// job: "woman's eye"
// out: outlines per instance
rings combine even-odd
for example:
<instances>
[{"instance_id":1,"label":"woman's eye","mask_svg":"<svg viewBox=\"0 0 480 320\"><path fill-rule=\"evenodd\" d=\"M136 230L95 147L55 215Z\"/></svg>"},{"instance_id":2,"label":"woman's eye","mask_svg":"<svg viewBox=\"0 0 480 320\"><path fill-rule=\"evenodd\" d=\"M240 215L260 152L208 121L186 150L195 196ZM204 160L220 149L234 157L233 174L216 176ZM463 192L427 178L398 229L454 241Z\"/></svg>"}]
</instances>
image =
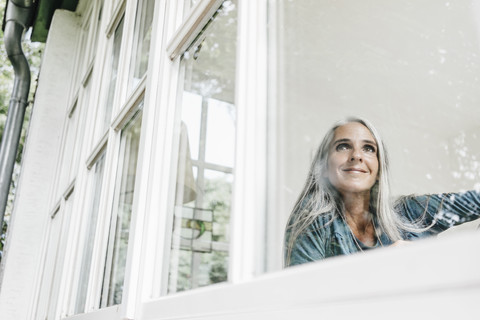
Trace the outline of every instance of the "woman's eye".
<instances>
[{"instance_id":1,"label":"woman's eye","mask_svg":"<svg viewBox=\"0 0 480 320\"><path fill-rule=\"evenodd\" d=\"M365 145L364 148L365 151L375 153L376 151L375 147L370 145Z\"/></svg>"},{"instance_id":2,"label":"woman's eye","mask_svg":"<svg viewBox=\"0 0 480 320\"><path fill-rule=\"evenodd\" d=\"M350 148L350 145L346 143L341 143L337 145L336 150L336 151L340 151L347 150Z\"/></svg>"}]
</instances>

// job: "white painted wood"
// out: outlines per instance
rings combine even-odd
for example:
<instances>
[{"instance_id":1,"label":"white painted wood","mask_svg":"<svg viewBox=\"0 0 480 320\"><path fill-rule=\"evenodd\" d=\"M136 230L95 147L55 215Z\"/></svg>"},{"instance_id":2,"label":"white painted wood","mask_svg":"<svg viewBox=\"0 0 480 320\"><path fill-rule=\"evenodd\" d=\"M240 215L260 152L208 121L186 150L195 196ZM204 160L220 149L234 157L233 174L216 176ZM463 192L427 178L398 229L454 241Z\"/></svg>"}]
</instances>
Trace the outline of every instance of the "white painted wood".
<instances>
[{"instance_id":1,"label":"white painted wood","mask_svg":"<svg viewBox=\"0 0 480 320\"><path fill-rule=\"evenodd\" d=\"M145 92L146 76L144 76L134 92L132 94L127 102L122 107L117 114L112 122L112 128L117 131L122 129L131 118L136 111L138 103L142 100Z\"/></svg>"},{"instance_id":2,"label":"white painted wood","mask_svg":"<svg viewBox=\"0 0 480 320\"><path fill-rule=\"evenodd\" d=\"M152 40L151 49L156 58L150 61L149 68L152 83L149 101L151 105L154 122L145 124L148 126L153 125L152 135L153 139L147 142L151 150L150 159L150 167L147 193L140 196L145 200L144 210L146 214L143 229L143 242L140 271L138 276L136 304L136 319L141 312L141 301L149 300L152 296L157 297L161 294L162 278L167 271L169 249L166 245L168 237L168 218L169 198L172 193L169 189L171 182L171 170L172 144L174 133L173 125L176 107L177 80L179 67L179 61L172 62L167 55L165 48L165 39L172 35L178 22L182 17L181 13L183 8L182 2L176 1L169 1L157 6L159 20L154 20L154 27L157 32Z\"/></svg>"},{"instance_id":3,"label":"white painted wood","mask_svg":"<svg viewBox=\"0 0 480 320\"><path fill-rule=\"evenodd\" d=\"M138 160L137 182L136 190L137 196L134 206L136 213L132 228L134 236L131 240L129 249L131 253L128 263L125 286L123 312L124 317L134 319L138 318L137 315L141 301L147 298L151 294L146 292L151 284L153 272L144 272L152 267L147 260L154 258L155 242L147 242L151 223L159 214L156 208L150 207L150 198L157 198L155 193L151 194L151 187L157 177L151 174L159 164L154 156L157 151L154 146L158 142L159 138L157 133L159 128L158 123L161 110L167 106L159 104L159 89L163 85L162 81L163 75L159 70L163 67L163 62L168 60L165 53L163 40L166 16L165 11L166 7L165 2L156 2L152 27L152 35L149 58L149 66L143 81L139 86L145 89L141 142L139 153L143 156ZM158 233L158 228L153 232Z\"/></svg>"},{"instance_id":4,"label":"white painted wood","mask_svg":"<svg viewBox=\"0 0 480 320\"><path fill-rule=\"evenodd\" d=\"M232 232L229 266L229 279L234 283L253 278L255 274L261 273L265 264L265 244L266 192L267 98L267 1L263 0L255 1L238 1L238 31L237 54L237 72L235 102L237 113L235 175L231 224Z\"/></svg>"},{"instance_id":5,"label":"white painted wood","mask_svg":"<svg viewBox=\"0 0 480 320\"><path fill-rule=\"evenodd\" d=\"M459 235L449 239L432 239L417 242L407 247L378 249L364 254L358 254L348 257L339 257L320 262L290 268L286 270L261 276L254 280L238 284L223 284L166 297L144 304L142 320L179 319L313 319L321 317L328 319L404 319L408 316L412 318L445 319L476 319L478 315L478 300L480 289L480 232Z\"/></svg>"},{"instance_id":6,"label":"white painted wood","mask_svg":"<svg viewBox=\"0 0 480 320\"><path fill-rule=\"evenodd\" d=\"M114 10L111 16L110 22L108 24L105 30L105 35L106 33L107 38L110 38L112 34L113 34L119 23L125 11L126 1L127 0L120 0L119 2L114 5L116 5Z\"/></svg>"},{"instance_id":7,"label":"white painted wood","mask_svg":"<svg viewBox=\"0 0 480 320\"><path fill-rule=\"evenodd\" d=\"M2 261L4 265L2 287L0 294L0 312L2 320L17 319L29 319L36 306L40 278L39 273L42 269L44 251L42 249L47 223L51 220L50 216L52 212L49 206L49 193L53 189L55 167L57 160L63 121L66 115L68 103L69 82L65 81L73 71L73 62L71 58L71 49L75 47L75 40L78 34L79 28L75 14L69 12L61 11L53 17L52 28L46 45L32 118L28 133L19 184L15 201L11 224L9 230L8 246L6 255Z\"/></svg>"},{"instance_id":8,"label":"white painted wood","mask_svg":"<svg viewBox=\"0 0 480 320\"><path fill-rule=\"evenodd\" d=\"M97 320L116 319L129 320L127 319L122 317L120 313L120 307L118 306L112 306L114 307L110 307L99 310L92 311L88 313L71 316L64 319L75 320Z\"/></svg>"},{"instance_id":9,"label":"white painted wood","mask_svg":"<svg viewBox=\"0 0 480 320\"><path fill-rule=\"evenodd\" d=\"M93 150L88 158L87 157L86 165L88 169L91 169L107 146L108 140L108 131Z\"/></svg>"},{"instance_id":10,"label":"white painted wood","mask_svg":"<svg viewBox=\"0 0 480 320\"><path fill-rule=\"evenodd\" d=\"M207 23L210 18L220 6L224 0L200 0L195 6L179 28L174 34L167 47L167 51L171 59L173 60L185 51L201 30Z\"/></svg>"}]
</instances>

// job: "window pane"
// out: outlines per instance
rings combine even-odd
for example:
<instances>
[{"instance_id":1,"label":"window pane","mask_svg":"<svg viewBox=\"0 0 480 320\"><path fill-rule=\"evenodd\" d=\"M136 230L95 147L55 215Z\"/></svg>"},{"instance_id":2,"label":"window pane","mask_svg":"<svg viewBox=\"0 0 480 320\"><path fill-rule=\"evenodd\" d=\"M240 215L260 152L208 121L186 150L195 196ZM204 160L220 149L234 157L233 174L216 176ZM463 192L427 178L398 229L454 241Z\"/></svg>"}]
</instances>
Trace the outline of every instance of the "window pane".
<instances>
[{"instance_id":1,"label":"window pane","mask_svg":"<svg viewBox=\"0 0 480 320\"><path fill-rule=\"evenodd\" d=\"M110 228L109 240L105 272L104 277L104 283L101 306L109 306L121 303L122 299L127 253L129 238L129 234L135 183L142 117L140 111L122 131L121 142L121 147L119 157L119 166L117 172L114 203Z\"/></svg>"},{"instance_id":2,"label":"window pane","mask_svg":"<svg viewBox=\"0 0 480 320\"><path fill-rule=\"evenodd\" d=\"M178 292L227 280L229 236L229 225L232 193L235 126L235 118L236 110L234 105L235 91L236 13L236 4L232 1L225 1L213 19L200 35L200 41L184 54L181 61L184 74L181 85L182 95L178 107L181 115L177 170L175 206L172 211L174 218L171 249L168 292Z\"/></svg>"},{"instance_id":3,"label":"window pane","mask_svg":"<svg viewBox=\"0 0 480 320\"><path fill-rule=\"evenodd\" d=\"M152 24L154 12L154 8L155 0L144 0L138 2L135 26L135 42L132 54L131 68L131 72L128 85L129 92L134 88L144 75L147 69L152 29Z\"/></svg>"},{"instance_id":4,"label":"window pane","mask_svg":"<svg viewBox=\"0 0 480 320\"><path fill-rule=\"evenodd\" d=\"M185 17L190 13L193 8L200 0L184 0L184 17Z\"/></svg>"},{"instance_id":5,"label":"window pane","mask_svg":"<svg viewBox=\"0 0 480 320\"><path fill-rule=\"evenodd\" d=\"M96 27L91 50L91 59L95 56L97 48L99 38L102 30L101 26L101 22L104 4L104 0L100 0L98 6L97 18Z\"/></svg>"},{"instance_id":6,"label":"window pane","mask_svg":"<svg viewBox=\"0 0 480 320\"><path fill-rule=\"evenodd\" d=\"M480 93L478 86L480 79L480 39L478 35L478 9L472 1L441 2L433 0L410 2L377 0L365 2L323 0L271 1L276 7L275 26L271 30L271 51L277 54L271 78L276 103L270 116L275 131L271 147L275 152L270 153L270 176L274 190L270 209L285 222L305 182L308 170L316 148L328 129L337 121L349 116L359 116L368 119L375 125L386 142L390 157L392 173L392 192L393 196L457 191L479 187L480 129Z\"/></svg>"},{"instance_id":7,"label":"window pane","mask_svg":"<svg viewBox=\"0 0 480 320\"><path fill-rule=\"evenodd\" d=\"M206 140L206 150L205 159L207 162L233 167L234 160L235 124L235 106L232 104L214 99L208 99L207 127Z\"/></svg>"},{"instance_id":8,"label":"window pane","mask_svg":"<svg viewBox=\"0 0 480 320\"><path fill-rule=\"evenodd\" d=\"M88 283L92 259L93 247L95 240L95 235L99 211L100 197L102 190L102 186L105 162L105 153L103 153L95 165L93 180L92 192L91 195L92 199L87 218L86 229L86 237L82 255L80 277L77 294L75 310L75 314L82 313L85 311L85 304L87 296Z\"/></svg>"},{"instance_id":9,"label":"window pane","mask_svg":"<svg viewBox=\"0 0 480 320\"><path fill-rule=\"evenodd\" d=\"M67 251L67 244L69 239L69 235L68 231L70 227L71 216L74 204L74 191L65 199L64 206L64 210L60 209L56 214L60 215L53 218L61 221L52 224L54 234L50 235L54 237L52 245L57 248L56 249L53 254L55 257L55 264L53 270L53 277L51 285L50 294L49 309L47 319L56 319L60 318L60 313L63 313L63 310L59 310L58 303L60 299L60 292L62 288L62 275L65 262L65 255ZM58 224L61 224L60 230L58 230ZM55 232L59 232L59 235Z\"/></svg>"},{"instance_id":10,"label":"window pane","mask_svg":"<svg viewBox=\"0 0 480 320\"><path fill-rule=\"evenodd\" d=\"M100 134L103 134L110 124L112 113L115 90L117 79L118 68L120 52L121 44L122 40L124 19L122 18L120 22L115 31L113 39L113 43L111 48L109 73L109 77L107 81L106 99L103 111L103 122L101 126Z\"/></svg>"},{"instance_id":11,"label":"window pane","mask_svg":"<svg viewBox=\"0 0 480 320\"><path fill-rule=\"evenodd\" d=\"M77 120L78 124L76 130L77 131L75 139L73 153L72 162L72 166L70 170L69 182L73 180L76 176L79 168L80 162L80 155L83 144L83 140L85 135L86 110L89 110L90 96L92 85L92 81L88 80L88 81L82 91L80 103L79 104L80 108L78 111L80 119Z\"/></svg>"}]
</instances>

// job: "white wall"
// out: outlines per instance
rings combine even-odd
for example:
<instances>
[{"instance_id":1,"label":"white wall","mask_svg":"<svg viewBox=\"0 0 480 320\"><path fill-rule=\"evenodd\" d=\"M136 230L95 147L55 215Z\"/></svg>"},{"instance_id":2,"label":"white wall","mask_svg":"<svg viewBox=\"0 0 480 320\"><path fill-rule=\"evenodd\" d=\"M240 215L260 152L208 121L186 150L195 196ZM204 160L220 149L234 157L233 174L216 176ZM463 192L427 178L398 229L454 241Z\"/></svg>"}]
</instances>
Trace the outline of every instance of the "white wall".
<instances>
[{"instance_id":1,"label":"white wall","mask_svg":"<svg viewBox=\"0 0 480 320\"><path fill-rule=\"evenodd\" d=\"M43 239L47 230L47 223L50 218L49 205L49 196L53 181L65 114L68 104L69 79L73 69L73 53L79 28L75 14L65 11L56 11L52 23L46 45L39 80L39 85L37 90L23 159L21 175L8 235L6 255L2 262L4 266L3 279L0 295L0 312L2 320L27 319L35 299L37 274L41 269Z\"/></svg>"}]
</instances>

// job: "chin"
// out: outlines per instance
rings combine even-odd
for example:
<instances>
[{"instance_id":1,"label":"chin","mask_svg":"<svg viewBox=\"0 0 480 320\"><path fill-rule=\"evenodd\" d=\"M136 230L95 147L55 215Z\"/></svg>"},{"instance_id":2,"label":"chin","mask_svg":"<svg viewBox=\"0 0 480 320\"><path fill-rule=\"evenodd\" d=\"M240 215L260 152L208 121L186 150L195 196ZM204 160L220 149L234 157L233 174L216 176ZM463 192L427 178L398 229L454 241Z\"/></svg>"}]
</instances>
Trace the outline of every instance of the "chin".
<instances>
[{"instance_id":1,"label":"chin","mask_svg":"<svg viewBox=\"0 0 480 320\"><path fill-rule=\"evenodd\" d=\"M338 189L340 193L366 193L364 194L370 193L372 186L352 186L351 184L349 185L336 187L337 191Z\"/></svg>"}]
</instances>

